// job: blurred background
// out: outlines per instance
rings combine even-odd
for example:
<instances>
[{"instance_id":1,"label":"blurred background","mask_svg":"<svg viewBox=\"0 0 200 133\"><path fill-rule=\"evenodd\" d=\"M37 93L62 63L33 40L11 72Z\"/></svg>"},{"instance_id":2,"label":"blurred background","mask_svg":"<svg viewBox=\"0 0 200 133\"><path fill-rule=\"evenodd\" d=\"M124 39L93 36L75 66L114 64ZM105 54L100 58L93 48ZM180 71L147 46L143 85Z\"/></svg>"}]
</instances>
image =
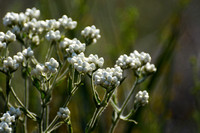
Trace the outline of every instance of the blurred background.
<instances>
[{"instance_id":1,"label":"blurred background","mask_svg":"<svg viewBox=\"0 0 200 133\"><path fill-rule=\"evenodd\" d=\"M61 17L65 14L78 22L78 26L73 34L80 39L80 31L85 27L93 24L100 29L102 38L94 45L88 47L86 53L87 55L91 53L97 54L105 59L105 67L108 66L112 67L115 63L116 59L122 54L128 54L134 50L143 51L149 53L152 57L153 62L157 68L157 72L146 80L139 88L148 90L150 97L149 103L147 106L140 108L134 118L138 123L137 125L130 123L120 121L116 129L115 133L196 133L200 132L200 0L150 0L152 1L143 0L67 0L0 0L0 18L3 18L6 13L10 11L17 12L24 12L26 8L37 7L41 12L41 19L49 19L53 18L57 19ZM85 77L85 85L79 89L69 105L71 111L73 128L75 133L80 133L84 132L84 128L91 117L95 107L92 98L90 84ZM49 120L52 120L59 108L64 102L66 95L66 84L64 80L63 83L57 86L54 91L54 96L50 105L51 115ZM109 106L104 112L94 132L101 133L107 133L111 123L112 107ZM128 80L120 87L118 93L119 101L122 101L127 94L133 82L133 74L129 74ZM38 106L39 101L35 95L38 95L36 89L32 86L30 97L30 109L34 112L39 112ZM22 85L16 79L13 83L18 94L21 95L22 91L20 89ZM5 77L0 74L0 82L3 89L5 88ZM35 129L36 124L30 121L28 127L30 132ZM54 132L67 132L67 127L63 126ZM0 32L8 30L0 22ZM131 109L133 101L131 101L128 108L125 112ZM3 110L0 105L1 113ZM40 56L41 52L36 55Z\"/></svg>"}]
</instances>

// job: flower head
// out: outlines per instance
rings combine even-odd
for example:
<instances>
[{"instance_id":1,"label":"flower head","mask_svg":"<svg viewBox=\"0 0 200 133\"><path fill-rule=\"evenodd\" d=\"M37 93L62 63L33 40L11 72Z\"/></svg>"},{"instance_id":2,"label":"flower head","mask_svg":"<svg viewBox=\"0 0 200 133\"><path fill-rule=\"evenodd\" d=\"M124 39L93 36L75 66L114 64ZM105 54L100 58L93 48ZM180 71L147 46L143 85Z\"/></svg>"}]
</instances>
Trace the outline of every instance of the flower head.
<instances>
[{"instance_id":1,"label":"flower head","mask_svg":"<svg viewBox=\"0 0 200 133\"><path fill-rule=\"evenodd\" d=\"M94 84L96 85L100 85L105 88L108 89L112 89L118 86L119 85L122 78L122 74L123 72L121 68L117 66L118 67L110 68L109 67L105 69L98 69L95 73L94 71L93 76Z\"/></svg>"},{"instance_id":2,"label":"flower head","mask_svg":"<svg viewBox=\"0 0 200 133\"><path fill-rule=\"evenodd\" d=\"M99 29L95 29L97 28L93 25L91 26L89 26L85 27L85 29L81 31L81 35L87 40L89 41L90 39L92 44L93 42L93 44L97 42L97 38L98 39L101 37L100 32L100 30Z\"/></svg>"},{"instance_id":3,"label":"flower head","mask_svg":"<svg viewBox=\"0 0 200 133\"><path fill-rule=\"evenodd\" d=\"M143 106L147 104L148 102L149 96L147 91L146 90L144 91L140 91L136 94L135 99L135 101L134 102L142 105Z\"/></svg>"}]
</instances>

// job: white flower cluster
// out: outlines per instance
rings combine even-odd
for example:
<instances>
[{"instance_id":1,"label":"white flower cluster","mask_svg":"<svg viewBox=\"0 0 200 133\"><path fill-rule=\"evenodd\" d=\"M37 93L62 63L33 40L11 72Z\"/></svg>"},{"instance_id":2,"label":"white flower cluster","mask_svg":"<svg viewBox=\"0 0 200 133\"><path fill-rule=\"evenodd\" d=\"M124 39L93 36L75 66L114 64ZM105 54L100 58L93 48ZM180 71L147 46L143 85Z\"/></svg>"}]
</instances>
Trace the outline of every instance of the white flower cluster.
<instances>
[{"instance_id":1,"label":"white flower cluster","mask_svg":"<svg viewBox=\"0 0 200 133\"><path fill-rule=\"evenodd\" d=\"M103 66L104 62L104 60L101 56L101 58L97 57L99 56L97 55L90 54L89 57L85 57L84 53L80 53L80 54L72 56L74 57L70 57L68 58L68 62L73 65L76 70L81 73L85 73L83 74L87 73L92 74L90 73L97 69Z\"/></svg>"},{"instance_id":2,"label":"white flower cluster","mask_svg":"<svg viewBox=\"0 0 200 133\"><path fill-rule=\"evenodd\" d=\"M53 58L52 58L48 61L50 62L46 62L45 65L48 69L49 72L52 73L56 73L57 71L58 66L59 68L59 63Z\"/></svg>"},{"instance_id":3,"label":"white flower cluster","mask_svg":"<svg viewBox=\"0 0 200 133\"><path fill-rule=\"evenodd\" d=\"M13 57L15 61L16 60L17 63L22 63L24 59L24 55L20 52L18 52L16 56L15 54Z\"/></svg>"},{"instance_id":4,"label":"white flower cluster","mask_svg":"<svg viewBox=\"0 0 200 133\"><path fill-rule=\"evenodd\" d=\"M0 50L2 48L6 48L6 43L5 42L1 42L0 40Z\"/></svg>"},{"instance_id":5,"label":"white flower cluster","mask_svg":"<svg viewBox=\"0 0 200 133\"><path fill-rule=\"evenodd\" d=\"M38 18L40 15L40 10L35 9L37 8L28 9L30 8L26 9L25 13L18 13L20 14L12 12L8 12L3 19L3 23L5 26L9 26L22 25L26 22L33 18Z\"/></svg>"},{"instance_id":6,"label":"white flower cluster","mask_svg":"<svg viewBox=\"0 0 200 133\"><path fill-rule=\"evenodd\" d=\"M139 52L135 50L132 54L131 52L129 56L125 55L127 54L122 55L117 59L116 64L116 65L121 67L123 69L131 68L132 69L136 69L140 67L148 62L152 61L151 60L151 58L149 54L147 53L141 52L140 54Z\"/></svg>"},{"instance_id":7,"label":"white flower cluster","mask_svg":"<svg viewBox=\"0 0 200 133\"><path fill-rule=\"evenodd\" d=\"M94 72L93 76L94 84L96 85L100 85L105 88L108 89L112 89L118 86L119 84L120 86L120 82L122 78L123 71L118 65L117 67L111 68L107 67L109 68L103 69L99 69L95 72Z\"/></svg>"},{"instance_id":8,"label":"white flower cluster","mask_svg":"<svg viewBox=\"0 0 200 133\"><path fill-rule=\"evenodd\" d=\"M97 28L93 25L91 26L89 26L85 27L85 29L81 31L81 35L88 40L90 40L91 39L93 44L97 42L97 38L98 39L101 37L100 32L100 30L99 29L95 29Z\"/></svg>"},{"instance_id":9,"label":"white flower cluster","mask_svg":"<svg viewBox=\"0 0 200 133\"><path fill-rule=\"evenodd\" d=\"M58 30L54 31L52 30L48 32L47 32L46 36L45 36L48 41L57 41L61 38L60 31Z\"/></svg>"},{"instance_id":10,"label":"white flower cluster","mask_svg":"<svg viewBox=\"0 0 200 133\"><path fill-rule=\"evenodd\" d=\"M34 33L42 33L44 31L56 30L57 29L60 27L60 23L54 19L46 20L45 21L43 20L32 19L32 20L25 23L23 27L23 31L27 31L25 32L32 31Z\"/></svg>"},{"instance_id":11,"label":"white flower cluster","mask_svg":"<svg viewBox=\"0 0 200 133\"><path fill-rule=\"evenodd\" d=\"M146 75L156 72L157 69L156 68L154 64L150 64L149 62L140 68L138 68L138 71L142 73L144 75Z\"/></svg>"},{"instance_id":12,"label":"white flower cluster","mask_svg":"<svg viewBox=\"0 0 200 133\"><path fill-rule=\"evenodd\" d=\"M64 40L60 42L60 48L65 49L65 50L69 56L70 56L75 53L76 54L80 54L80 53L85 51L86 46L85 43L81 43L78 39L74 38L73 40L66 38L64 38Z\"/></svg>"},{"instance_id":13,"label":"white flower cluster","mask_svg":"<svg viewBox=\"0 0 200 133\"><path fill-rule=\"evenodd\" d=\"M155 72L156 70L155 66L152 64L150 64L151 60L151 58L149 54L147 53L141 52L140 54L139 52L135 50L132 54L131 52L129 56L125 54L120 56L117 60L116 62L116 66L120 66L123 69L130 69L128 68L133 69L139 71L140 71L144 74L151 73Z\"/></svg>"},{"instance_id":14,"label":"white flower cluster","mask_svg":"<svg viewBox=\"0 0 200 133\"><path fill-rule=\"evenodd\" d=\"M37 77L38 76L43 75L41 76L45 76L46 69L44 65L42 64L37 64L35 68L33 69L31 73L32 75Z\"/></svg>"},{"instance_id":15,"label":"white flower cluster","mask_svg":"<svg viewBox=\"0 0 200 133\"><path fill-rule=\"evenodd\" d=\"M12 12L8 12L3 19L3 24L6 26L20 25L27 21L28 18L27 17L24 13L18 13L20 14Z\"/></svg>"},{"instance_id":16,"label":"white flower cluster","mask_svg":"<svg viewBox=\"0 0 200 133\"><path fill-rule=\"evenodd\" d=\"M31 73L32 73L32 75L37 77L43 75L41 76L45 76L49 73L50 74L58 72L57 71L58 66L59 68L59 63L53 58L52 58L48 61L50 62L45 62L45 65L41 64L37 64L35 68L33 69Z\"/></svg>"},{"instance_id":17,"label":"white flower cluster","mask_svg":"<svg viewBox=\"0 0 200 133\"><path fill-rule=\"evenodd\" d=\"M16 40L16 35L12 33L12 32L8 30L6 34L5 35L5 40L8 42L12 42Z\"/></svg>"},{"instance_id":18,"label":"white flower cluster","mask_svg":"<svg viewBox=\"0 0 200 133\"><path fill-rule=\"evenodd\" d=\"M0 133L10 133L12 132L12 128L11 126L14 121L15 123L15 118L19 117L21 114L20 110L18 109L20 108L15 109L14 107L11 107L10 110L3 114L3 115L0 119L1 123L0 121Z\"/></svg>"},{"instance_id":19,"label":"white flower cluster","mask_svg":"<svg viewBox=\"0 0 200 133\"><path fill-rule=\"evenodd\" d=\"M10 27L12 32L18 35L23 36L24 34L22 33L26 33L27 35L26 37L34 44L39 45L40 41L40 37L38 36L39 34L41 35L43 31L46 31L47 32L46 37L46 39L50 41L55 40L55 41L60 39L61 38L60 31L57 30L62 26L65 29L70 29L70 30L74 29L77 25L77 22L72 20L73 19L64 15L62 17L57 20L53 19L45 20L36 20L39 18L40 14L40 10L33 8L32 9L28 8L24 13L20 13L8 12L3 19L3 24L6 26ZM3 48L5 44L0 42L0 49L2 45Z\"/></svg>"},{"instance_id":20,"label":"white flower cluster","mask_svg":"<svg viewBox=\"0 0 200 133\"><path fill-rule=\"evenodd\" d=\"M29 47L28 48L23 50L22 52L24 57L29 58L33 57L34 55L32 54L34 54L33 50Z\"/></svg>"},{"instance_id":21,"label":"white flower cluster","mask_svg":"<svg viewBox=\"0 0 200 133\"><path fill-rule=\"evenodd\" d=\"M62 18L61 18L58 20L62 26L66 29L70 29L71 30L75 28L76 28L77 24L77 22L72 20L72 18L70 18L65 15L63 15Z\"/></svg>"},{"instance_id":22,"label":"white flower cluster","mask_svg":"<svg viewBox=\"0 0 200 133\"><path fill-rule=\"evenodd\" d=\"M19 67L19 65L16 59L13 59L13 58L9 56L8 58L3 61L4 68L7 70L5 71L10 70L12 71L15 70Z\"/></svg>"},{"instance_id":23,"label":"white flower cluster","mask_svg":"<svg viewBox=\"0 0 200 133\"><path fill-rule=\"evenodd\" d=\"M39 45L40 41L40 39L38 35L35 35L31 37L32 39L31 40L33 44L38 45Z\"/></svg>"},{"instance_id":24,"label":"white flower cluster","mask_svg":"<svg viewBox=\"0 0 200 133\"><path fill-rule=\"evenodd\" d=\"M135 99L135 101L134 102L142 105L143 106L147 104L148 102L149 96L147 91L146 90L144 91L140 91L136 94Z\"/></svg>"},{"instance_id":25,"label":"white flower cluster","mask_svg":"<svg viewBox=\"0 0 200 133\"><path fill-rule=\"evenodd\" d=\"M29 58L35 56L33 55L33 51L32 50L29 46L28 48L23 50L22 52L18 52L17 55L14 55L13 58L9 56L8 58L3 61L4 68L7 70L5 71L10 70L12 71L15 70L19 67L19 64L23 62L26 56L26 58Z\"/></svg>"},{"instance_id":26,"label":"white flower cluster","mask_svg":"<svg viewBox=\"0 0 200 133\"><path fill-rule=\"evenodd\" d=\"M31 18L39 18L40 14L40 10L37 10L34 6L32 9L28 8L26 9L25 14L27 16Z\"/></svg>"},{"instance_id":27,"label":"white flower cluster","mask_svg":"<svg viewBox=\"0 0 200 133\"><path fill-rule=\"evenodd\" d=\"M9 29L6 33L6 34L2 32L0 32L0 50L2 48L6 48L7 44L6 43L15 41L16 39L15 33L14 35Z\"/></svg>"},{"instance_id":28,"label":"white flower cluster","mask_svg":"<svg viewBox=\"0 0 200 133\"><path fill-rule=\"evenodd\" d=\"M68 118L70 115L70 110L66 107L64 108L63 107L59 108L59 111L57 113L58 117L64 119Z\"/></svg>"},{"instance_id":29,"label":"white flower cluster","mask_svg":"<svg viewBox=\"0 0 200 133\"><path fill-rule=\"evenodd\" d=\"M15 116L11 116L8 112L6 113L4 113L2 117L0 119L1 120L0 127L0 133L11 133L12 131L12 130L11 126L14 121L15 123Z\"/></svg>"}]
</instances>

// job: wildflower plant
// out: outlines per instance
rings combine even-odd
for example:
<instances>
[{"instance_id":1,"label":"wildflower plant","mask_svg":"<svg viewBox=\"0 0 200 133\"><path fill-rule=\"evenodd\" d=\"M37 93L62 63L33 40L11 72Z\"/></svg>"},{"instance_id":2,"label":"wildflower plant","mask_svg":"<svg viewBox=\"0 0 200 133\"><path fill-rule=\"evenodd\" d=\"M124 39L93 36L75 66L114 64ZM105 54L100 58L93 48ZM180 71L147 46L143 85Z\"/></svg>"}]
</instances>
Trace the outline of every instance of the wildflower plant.
<instances>
[{"instance_id":1,"label":"wildflower plant","mask_svg":"<svg viewBox=\"0 0 200 133\"><path fill-rule=\"evenodd\" d=\"M69 132L72 132L73 126L71 122L71 116L73 114L68 107L69 102L83 82L83 77L88 76L91 81L92 94L89 94L93 97L95 109L94 112L85 128L85 132L92 132L97 124L96 125L98 119L109 104L112 105L114 112L112 118L112 124L110 128L110 132L113 132L120 119L121 120L137 123L129 117L134 114L140 106L143 106L148 103L149 96L147 91L139 91L136 95L135 88L145 80L149 75L154 73L156 69L154 65L150 64L151 58L148 53L134 51L129 55L123 54L117 59L116 64L112 67L103 68L104 58L92 53L86 57L84 53L88 45L95 44L100 37L100 30L93 25L87 27L81 31L81 34L84 39L84 43L76 38L70 38L65 35L66 31L73 30L77 27L77 22L65 15L57 20L53 19L39 20L40 14L40 10L35 8L29 9L29 8L24 12L18 13L8 12L3 19L3 23L9 30L5 33L0 31L0 45L1 63L0 70L6 77L5 98L6 96L5 112L0 119L0 132L6 132L8 133L15 132L17 127L18 121L24 124L24 132L27 133L27 117L38 124L38 132L42 133L51 132L58 128L63 124L67 124ZM58 109L57 114L53 120L49 122L49 103L53 102L52 93L57 84L63 79L67 80L68 86L68 95L64 105ZM121 106L113 99L117 96L116 91L126 78L123 73L128 69L133 71L135 75L135 80L129 93ZM29 109L29 94L30 84L34 85L40 95L41 114L36 114ZM24 88L24 101L15 93L15 89L12 85L12 80L16 71L18 71L21 69L22 76L25 83ZM39 61L35 56L35 51L39 45L41 45L46 42L48 43L49 47L43 62ZM22 49L13 56L10 55L9 50L9 46L14 42L19 42ZM124 116L123 112L132 95L135 97L134 107L133 108L128 115ZM99 98L99 93L96 89L98 85L106 91L103 98ZM12 94L17 102L16 106L10 102L10 95Z\"/></svg>"}]
</instances>

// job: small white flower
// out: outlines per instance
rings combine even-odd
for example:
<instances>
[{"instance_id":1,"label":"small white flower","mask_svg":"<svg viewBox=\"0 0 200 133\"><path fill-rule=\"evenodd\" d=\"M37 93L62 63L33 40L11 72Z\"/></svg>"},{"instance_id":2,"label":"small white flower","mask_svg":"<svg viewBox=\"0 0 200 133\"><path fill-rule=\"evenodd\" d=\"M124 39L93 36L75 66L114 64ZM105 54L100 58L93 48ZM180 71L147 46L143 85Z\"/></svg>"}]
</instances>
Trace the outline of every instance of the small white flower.
<instances>
[{"instance_id":1,"label":"small white flower","mask_svg":"<svg viewBox=\"0 0 200 133\"><path fill-rule=\"evenodd\" d=\"M2 32L0 32L0 41L2 41L2 43L5 39L5 34Z\"/></svg>"},{"instance_id":2,"label":"small white flower","mask_svg":"<svg viewBox=\"0 0 200 133\"><path fill-rule=\"evenodd\" d=\"M61 38L60 31L59 30L55 31L51 30L52 31L47 32L46 36L45 36L48 41L57 41Z\"/></svg>"},{"instance_id":3,"label":"small white flower","mask_svg":"<svg viewBox=\"0 0 200 133\"><path fill-rule=\"evenodd\" d=\"M55 30L59 28L60 26L60 22L55 20L56 19L49 19L51 20L46 20L46 24L47 24L46 30L49 30L47 31L51 30Z\"/></svg>"},{"instance_id":4,"label":"small white flower","mask_svg":"<svg viewBox=\"0 0 200 133\"><path fill-rule=\"evenodd\" d=\"M31 18L39 18L40 14L40 10L37 10L34 6L32 9L28 8L26 9L25 14L27 16Z\"/></svg>"},{"instance_id":5,"label":"small white flower","mask_svg":"<svg viewBox=\"0 0 200 133\"><path fill-rule=\"evenodd\" d=\"M91 26L89 26L85 27L85 29L81 31L81 35L88 40L89 39L90 40L91 39L93 44L97 42L97 38L98 39L101 37L100 32L100 30L99 29L95 29L97 28L93 25Z\"/></svg>"},{"instance_id":6,"label":"small white flower","mask_svg":"<svg viewBox=\"0 0 200 133\"><path fill-rule=\"evenodd\" d=\"M5 48L6 48L6 43L5 42L1 42L0 40L0 49Z\"/></svg>"},{"instance_id":7,"label":"small white flower","mask_svg":"<svg viewBox=\"0 0 200 133\"><path fill-rule=\"evenodd\" d=\"M62 26L66 29L70 29L71 30L75 28L76 28L77 24L77 22L72 20L73 19L69 18L65 15L63 15L62 18L61 18L58 20Z\"/></svg>"},{"instance_id":8,"label":"small white flower","mask_svg":"<svg viewBox=\"0 0 200 133\"><path fill-rule=\"evenodd\" d=\"M75 69L79 72L84 74L87 73L91 74L92 72L100 67L102 67L104 63L104 59L102 57L100 58L99 59L97 55L92 55L94 54L89 55L89 57L85 57L84 53L83 52L77 55L76 54L72 57L70 57L68 58L68 62L73 65Z\"/></svg>"},{"instance_id":9,"label":"small white flower","mask_svg":"<svg viewBox=\"0 0 200 133\"><path fill-rule=\"evenodd\" d=\"M12 12L8 12L3 19L3 24L6 26L11 26L17 24L19 20L19 15L16 13Z\"/></svg>"},{"instance_id":10,"label":"small white flower","mask_svg":"<svg viewBox=\"0 0 200 133\"><path fill-rule=\"evenodd\" d=\"M40 39L38 35L36 35L32 37L32 43L36 44L34 45L39 45L40 41Z\"/></svg>"},{"instance_id":11,"label":"small white flower","mask_svg":"<svg viewBox=\"0 0 200 133\"><path fill-rule=\"evenodd\" d=\"M17 41L16 40L16 36L17 35L13 34L9 29L5 35L5 40L9 42Z\"/></svg>"},{"instance_id":12,"label":"small white flower","mask_svg":"<svg viewBox=\"0 0 200 133\"><path fill-rule=\"evenodd\" d=\"M3 61L4 68L8 70L8 69L15 70L19 67L19 65L16 60L11 58L12 57L9 57Z\"/></svg>"},{"instance_id":13,"label":"small white flower","mask_svg":"<svg viewBox=\"0 0 200 133\"><path fill-rule=\"evenodd\" d=\"M71 55L74 53L78 54L85 51L86 46L85 43L81 43L78 39L74 38L75 39L71 40L64 39L64 42L60 42L62 43L60 44L62 47L66 46L66 49L65 49L68 54Z\"/></svg>"},{"instance_id":14,"label":"small white flower","mask_svg":"<svg viewBox=\"0 0 200 133\"><path fill-rule=\"evenodd\" d=\"M135 50L134 52L130 53L130 55L129 56L125 54L120 56L117 60L116 62L116 66L120 66L123 69L134 69L136 70L141 67L147 63L151 61L151 58L149 54L147 53L141 52L140 54L139 52Z\"/></svg>"},{"instance_id":15,"label":"small white flower","mask_svg":"<svg viewBox=\"0 0 200 133\"><path fill-rule=\"evenodd\" d=\"M68 47L69 45L73 43L73 40L70 39L65 37L64 40L61 41L59 47L60 45L60 48L64 49Z\"/></svg>"},{"instance_id":16,"label":"small white flower","mask_svg":"<svg viewBox=\"0 0 200 133\"><path fill-rule=\"evenodd\" d=\"M95 85L100 85L105 88L108 89L112 89L118 86L119 85L122 78L122 74L123 72L121 68L117 66L118 67L110 68L109 67L105 69L99 69L95 72L93 74L93 78Z\"/></svg>"},{"instance_id":17,"label":"small white flower","mask_svg":"<svg viewBox=\"0 0 200 133\"><path fill-rule=\"evenodd\" d=\"M36 26L37 21L34 17L32 20L25 23L24 23L23 27L23 31L28 31L26 32L30 31L35 32L37 27Z\"/></svg>"},{"instance_id":18,"label":"small white flower","mask_svg":"<svg viewBox=\"0 0 200 133\"><path fill-rule=\"evenodd\" d=\"M18 63L22 63L24 59L24 55L20 52L18 52L16 56L15 54L13 57Z\"/></svg>"},{"instance_id":19,"label":"small white flower","mask_svg":"<svg viewBox=\"0 0 200 133\"><path fill-rule=\"evenodd\" d=\"M142 105L143 106L147 104L148 102L149 96L147 91L146 90L144 91L140 91L136 94L135 99L135 101L134 102Z\"/></svg>"},{"instance_id":20,"label":"small white flower","mask_svg":"<svg viewBox=\"0 0 200 133\"><path fill-rule=\"evenodd\" d=\"M28 48L23 50L22 53L26 58L28 58L32 57L34 53L32 49L29 47Z\"/></svg>"},{"instance_id":21,"label":"small white flower","mask_svg":"<svg viewBox=\"0 0 200 133\"><path fill-rule=\"evenodd\" d=\"M156 68L154 64L150 64L149 62L140 68L138 68L138 71L142 72L142 74L147 75L145 74L150 74L156 72L157 69Z\"/></svg>"},{"instance_id":22,"label":"small white flower","mask_svg":"<svg viewBox=\"0 0 200 133\"><path fill-rule=\"evenodd\" d=\"M8 125L9 124L3 121L1 122L0 123L0 133L12 133L12 128Z\"/></svg>"},{"instance_id":23,"label":"small white flower","mask_svg":"<svg viewBox=\"0 0 200 133\"><path fill-rule=\"evenodd\" d=\"M27 16L23 13L19 13L18 16L18 24L22 24L26 22L28 20Z\"/></svg>"},{"instance_id":24,"label":"small white flower","mask_svg":"<svg viewBox=\"0 0 200 133\"><path fill-rule=\"evenodd\" d=\"M57 72L57 68L59 67L59 63L53 58L51 58L48 63L47 61L45 64L46 68L47 67L49 71L49 72L53 73Z\"/></svg>"},{"instance_id":25,"label":"small white flower","mask_svg":"<svg viewBox=\"0 0 200 133\"><path fill-rule=\"evenodd\" d=\"M5 122L9 125L11 125L13 121L14 123L15 121L15 116L10 115L7 111L6 113L4 113L2 117L1 116L0 120Z\"/></svg>"},{"instance_id":26,"label":"small white flower","mask_svg":"<svg viewBox=\"0 0 200 133\"><path fill-rule=\"evenodd\" d=\"M43 75L45 75L46 70L47 71L44 65L40 64L38 64L37 63L36 68L34 68L31 72L32 75L36 77Z\"/></svg>"},{"instance_id":27,"label":"small white flower","mask_svg":"<svg viewBox=\"0 0 200 133\"><path fill-rule=\"evenodd\" d=\"M70 115L70 110L66 107L64 108L63 107L59 108L59 111L57 113L58 117L63 118L61 119L65 119L69 117Z\"/></svg>"}]
</instances>

